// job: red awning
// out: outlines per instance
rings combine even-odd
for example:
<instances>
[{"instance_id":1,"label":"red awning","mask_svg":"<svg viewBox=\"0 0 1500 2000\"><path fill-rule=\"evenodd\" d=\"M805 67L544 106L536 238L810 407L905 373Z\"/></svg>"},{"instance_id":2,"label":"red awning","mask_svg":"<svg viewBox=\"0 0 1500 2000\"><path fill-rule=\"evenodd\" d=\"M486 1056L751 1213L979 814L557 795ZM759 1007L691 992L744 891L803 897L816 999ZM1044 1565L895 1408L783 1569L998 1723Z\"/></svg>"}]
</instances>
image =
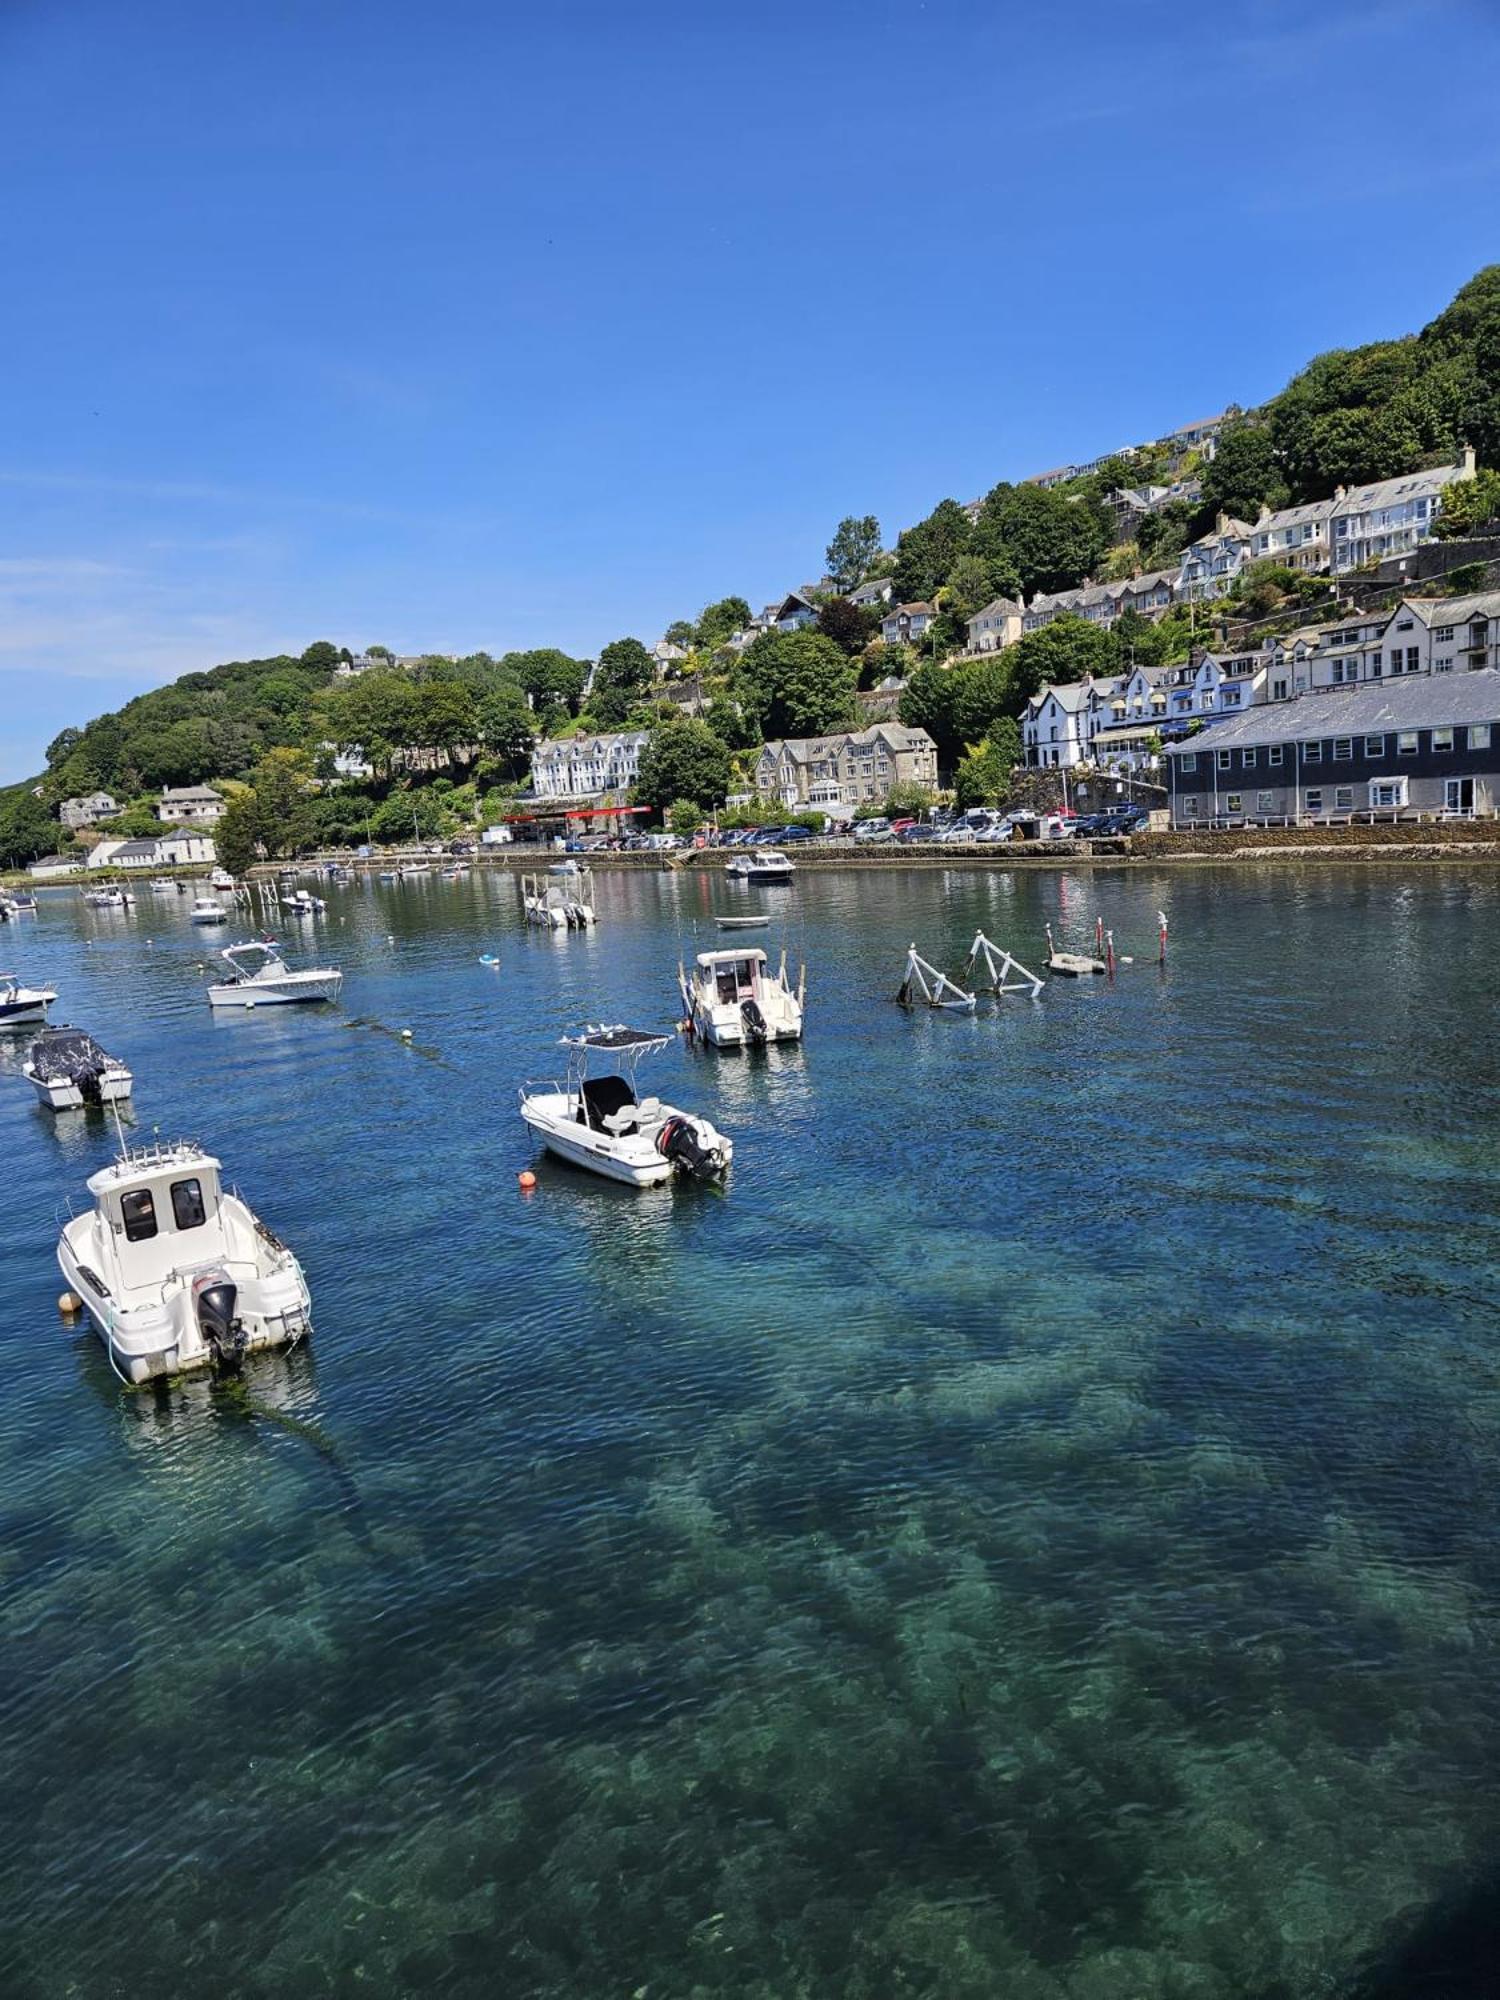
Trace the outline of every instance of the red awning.
<instances>
[{"instance_id":1,"label":"red awning","mask_svg":"<svg viewBox=\"0 0 1500 2000\"><path fill-rule=\"evenodd\" d=\"M559 806L555 811L507 815L504 824L531 824L546 819L561 817L572 819L608 816L650 814L651 808L644 806L611 806L592 808L576 808Z\"/></svg>"}]
</instances>

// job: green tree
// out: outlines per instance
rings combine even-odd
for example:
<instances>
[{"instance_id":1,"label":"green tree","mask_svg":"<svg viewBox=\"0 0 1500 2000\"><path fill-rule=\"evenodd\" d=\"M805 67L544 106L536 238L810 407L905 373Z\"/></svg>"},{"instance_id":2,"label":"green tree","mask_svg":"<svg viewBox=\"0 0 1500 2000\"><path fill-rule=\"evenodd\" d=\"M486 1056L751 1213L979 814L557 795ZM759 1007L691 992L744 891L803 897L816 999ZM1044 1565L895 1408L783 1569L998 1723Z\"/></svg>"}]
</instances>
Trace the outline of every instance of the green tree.
<instances>
[{"instance_id":1,"label":"green tree","mask_svg":"<svg viewBox=\"0 0 1500 2000\"><path fill-rule=\"evenodd\" d=\"M740 683L743 704L754 717L762 739L815 736L854 726L857 674L838 647L819 632L804 630L791 633L769 632L756 639L743 656Z\"/></svg>"},{"instance_id":2,"label":"green tree","mask_svg":"<svg viewBox=\"0 0 1500 2000\"><path fill-rule=\"evenodd\" d=\"M977 806L1000 805L1005 802L1011 785L1013 771L1021 762L1022 749L1019 726L1013 718L1003 716L993 723L986 738L957 764L954 785L956 803L964 810Z\"/></svg>"},{"instance_id":3,"label":"green tree","mask_svg":"<svg viewBox=\"0 0 1500 2000\"><path fill-rule=\"evenodd\" d=\"M1441 513L1434 531L1442 539L1459 539L1467 537L1500 519L1500 471L1482 470L1474 479L1451 482L1443 491Z\"/></svg>"},{"instance_id":4,"label":"green tree","mask_svg":"<svg viewBox=\"0 0 1500 2000\"><path fill-rule=\"evenodd\" d=\"M749 625L752 615L748 601L739 596L729 596L705 607L699 618L697 628L697 642L700 646L711 649L721 644Z\"/></svg>"},{"instance_id":5,"label":"green tree","mask_svg":"<svg viewBox=\"0 0 1500 2000\"><path fill-rule=\"evenodd\" d=\"M939 770L950 771L965 746L981 740L997 720L1017 706L1009 663L1016 649L947 667L930 662L918 667L909 678L902 695L899 712L901 721L909 727L925 729L937 746Z\"/></svg>"},{"instance_id":6,"label":"green tree","mask_svg":"<svg viewBox=\"0 0 1500 2000\"><path fill-rule=\"evenodd\" d=\"M1220 513L1254 522L1263 504L1275 508L1285 504L1289 496L1271 430L1260 422L1243 420L1225 427L1218 438L1215 458L1205 467L1202 477L1203 513L1210 521Z\"/></svg>"},{"instance_id":7,"label":"green tree","mask_svg":"<svg viewBox=\"0 0 1500 2000\"><path fill-rule=\"evenodd\" d=\"M324 677L330 676L340 663L342 656L339 648L328 641L316 641L305 650L300 657L300 663L303 667Z\"/></svg>"},{"instance_id":8,"label":"green tree","mask_svg":"<svg viewBox=\"0 0 1500 2000\"><path fill-rule=\"evenodd\" d=\"M11 868L20 867L56 848L63 836L43 801L35 797L28 783L0 792L0 867Z\"/></svg>"},{"instance_id":9,"label":"green tree","mask_svg":"<svg viewBox=\"0 0 1500 2000\"><path fill-rule=\"evenodd\" d=\"M215 826L213 836L218 863L234 875L242 876L257 858L257 848L260 837L260 816L258 796L252 788L231 797L222 816Z\"/></svg>"},{"instance_id":10,"label":"green tree","mask_svg":"<svg viewBox=\"0 0 1500 2000\"><path fill-rule=\"evenodd\" d=\"M601 650L589 696L589 711L602 729L618 729L655 683L655 663L642 642L634 638L624 638L610 643Z\"/></svg>"},{"instance_id":11,"label":"green tree","mask_svg":"<svg viewBox=\"0 0 1500 2000\"><path fill-rule=\"evenodd\" d=\"M79 748L83 741L83 732L75 727L66 727L48 744L45 755L49 768L53 768L68 761Z\"/></svg>"},{"instance_id":12,"label":"green tree","mask_svg":"<svg viewBox=\"0 0 1500 2000\"><path fill-rule=\"evenodd\" d=\"M500 684L484 697L478 708L478 739L507 775L519 776L528 763L536 738L532 716L523 693L514 685Z\"/></svg>"},{"instance_id":13,"label":"green tree","mask_svg":"<svg viewBox=\"0 0 1500 2000\"><path fill-rule=\"evenodd\" d=\"M1043 685L1071 683L1093 675L1107 675L1113 671L1117 657L1111 634L1069 613L1025 635L1003 655L1009 671L1014 713Z\"/></svg>"},{"instance_id":14,"label":"green tree","mask_svg":"<svg viewBox=\"0 0 1500 2000\"><path fill-rule=\"evenodd\" d=\"M275 748L255 768L251 777L257 836L271 858L293 854L312 839L311 805L313 778L310 759L303 752Z\"/></svg>"},{"instance_id":15,"label":"green tree","mask_svg":"<svg viewBox=\"0 0 1500 2000\"><path fill-rule=\"evenodd\" d=\"M1110 543L1113 522L1101 508L1086 500L1031 484L1016 486L1001 483L984 499L972 537L972 550L1014 578L1016 587L1028 595L1073 587L1095 573Z\"/></svg>"},{"instance_id":16,"label":"green tree","mask_svg":"<svg viewBox=\"0 0 1500 2000\"><path fill-rule=\"evenodd\" d=\"M953 499L945 499L920 523L900 535L896 549L893 582L896 595L901 602L931 601L959 558L969 550L974 530L965 509Z\"/></svg>"},{"instance_id":17,"label":"green tree","mask_svg":"<svg viewBox=\"0 0 1500 2000\"><path fill-rule=\"evenodd\" d=\"M450 763L469 763L478 735L477 705L469 688L459 681L438 679L419 686L415 691L412 731L413 745L444 757Z\"/></svg>"},{"instance_id":18,"label":"green tree","mask_svg":"<svg viewBox=\"0 0 1500 2000\"><path fill-rule=\"evenodd\" d=\"M727 794L731 773L731 757L726 745L700 720L681 718L660 721L652 730L641 755L634 795L638 801L663 812L676 802L691 801L701 808L718 806Z\"/></svg>"},{"instance_id":19,"label":"green tree","mask_svg":"<svg viewBox=\"0 0 1500 2000\"><path fill-rule=\"evenodd\" d=\"M678 620L668 626L664 635L666 642L686 650L692 649L697 642L697 628L690 621Z\"/></svg>"},{"instance_id":20,"label":"green tree","mask_svg":"<svg viewBox=\"0 0 1500 2000\"><path fill-rule=\"evenodd\" d=\"M868 514L864 517L846 517L841 520L825 553L827 573L838 590L847 591L858 585L881 550L881 532L877 518Z\"/></svg>"},{"instance_id":21,"label":"green tree","mask_svg":"<svg viewBox=\"0 0 1500 2000\"><path fill-rule=\"evenodd\" d=\"M958 558L944 584L945 606L960 620L967 621L992 601L998 593L994 585L994 572L992 564L979 555L971 552Z\"/></svg>"},{"instance_id":22,"label":"green tree","mask_svg":"<svg viewBox=\"0 0 1500 2000\"><path fill-rule=\"evenodd\" d=\"M561 709L576 714L588 672L588 662L573 658L555 647L503 654L498 664L500 672L524 689L539 716Z\"/></svg>"},{"instance_id":23,"label":"green tree","mask_svg":"<svg viewBox=\"0 0 1500 2000\"><path fill-rule=\"evenodd\" d=\"M688 837L695 833L703 820L703 808L691 800L681 799L676 801L668 808L665 818L671 831L683 837Z\"/></svg>"}]
</instances>

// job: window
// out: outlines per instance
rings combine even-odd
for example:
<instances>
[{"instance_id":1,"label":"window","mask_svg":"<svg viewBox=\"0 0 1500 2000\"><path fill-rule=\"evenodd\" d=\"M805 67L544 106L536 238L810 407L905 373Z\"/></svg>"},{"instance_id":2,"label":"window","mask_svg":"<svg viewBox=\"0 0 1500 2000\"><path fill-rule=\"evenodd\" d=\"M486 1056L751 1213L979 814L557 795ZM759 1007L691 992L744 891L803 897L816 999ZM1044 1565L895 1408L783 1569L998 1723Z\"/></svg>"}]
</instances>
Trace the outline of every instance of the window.
<instances>
[{"instance_id":1,"label":"window","mask_svg":"<svg viewBox=\"0 0 1500 2000\"><path fill-rule=\"evenodd\" d=\"M1267 813L1273 810L1273 793L1268 790L1259 790L1257 794L1257 801L1256 810L1261 813Z\"/></svg>"},{"instance_id":2,"label":"window","mask_svg":"<svg viewBox=\"0 0 1500 2000\"><path fill-rule=\"evenodd\" d=\"M1435 658L1434 670L1440 673L1453 671L1453 655L1446 655Z\"/></svg>"},{"instance_id":3,"label":"window","mask_svg":"<svg viewBox=\"0 0 1500 2000\"><path fill-rule=\"evenodd\" d=\"M1184 773L1196 771L1197 765L1197 753L1184 753L1180 760L1179 769Z\"/></svg>"},{"instance_id":4,"label":"window","mask_svg":"<svg viewBox=\"0 0 1500 2000\"><path fill-rule=\"evenodd\" d=\"M1188 819L1197 819L1199 811L1199 799L1195 796L1187 796L1182 801L1182 812L1184 817Z\"/></svg>"},{"instance_id":5,"label":"window","mask_svg":"<svg viewBox=\"0 0 1500 2000\"><path fill-rule=\"evenodd\" d=\"M1351 737L1334 739L1333 750L1334 761L1347 761L1353 758L1353 745Z\"/></svg>"},{"instance_id":6,"label":"window","mask_svg":"<svg viewBox=\"0 0 1500 2000\"><path fill-rule=\"evenodd\" d=\"M1451 642L1455 635L1455 628L1451 625L1434 627L1433 639L1438 642Z\"/></svg>"},{"instance_id":7,"label":"window","mask_svg":"<svg viewBox=\"0 0 1500 2000\"><path fill-rule=\"evenodd\" d=\"M1273 699L1284 700L1288 698L1288 682L1284 677L1273 681Z\"/></svg>"},{"instance_id":8,"label":"window","mask_svg":"<svg viewBox=\"0 0 1500 2000\"><path fill-rule=\"evenodd\" d=\"M1393 810L1403 808L1407 802L1407 779L1402 777L1375 780L1371 780L1368 789L1370 807L1381 810Z\"/></svg>"},{"instance_id":9,"label":"window","mask_svg":"<svg viewBox=\"0 0 1500 2000\"><path fill-rule=\"evenodd\" d=\"M1441 728L1433 728L1431 732L1431 747L1433 751L1440 751L1451 752L1454 747L1454 729L1450 726Z\"/></svg>"},{"instance_id":10,"label":"window","mask_svg":"<svg viewBox=\"0 0 1500 2000\"><path fill-rule=\"evenodd\" d=\"M1346 811L1353 809L1353 786L1340 786L1335 788L1334 807L1335 811Z\"/></svg>"},{"instance_id":11,"label":"window","mask_svg":"<svg viewBox=\"0 0 1500 2000\"><path fill-rule=\"evenodd\" d=\"M1322 761L1322 741L1315 741L1302 744L1303 763L1314 763Z\"/></svg>"},{"instance_id":12,"label":"window","mask_svg":"<svg viewBox=\"0 0 1500 2000\"><path fill-rule=\"evenodd\" d=\"M1305 809L1310 813L1320 813L1323 808L1323 794L1321 789L1310 789L1305 793L1304 798Z\"/></svg>"},{"instance_id":13,"label":"window","mask_svg":"<svg viewBox=\"0 0 1500 2000\"><path fill-rule=\"evenodd\" d=\"M1402 672L1402 654L1401 649L1397 648L1390 653L1390 670L1393 676L1399 676Z\"/></svg>"},{"instance_id":14,"label":"window","mask_svg":"<svg viewBox=\"0 0 1500 2000\"><path fill-rule=\"evenodd\" d=\"M1217 769L1226 771L1231 768L1232 760L1232 751L1225 749L1220 749L1217 753Z\"/></svg>"},{"instance_id":15,"label":"window","mask_svg":"<svg viewBox=\"0 0 1500 2000\"><path fill-rule=\"evenodd\" d=\"M121 1211L127 1240L133 1242L149 1239L158 1234L152 1194L149 1190L134 1190L122 1196Z\"/></svg>"},{"instance_id":16,"label":"window","mask_svg":"<svg viewBox=\"0 0 1500 2000\"><path fill-rule=\"evenodd\" d=\"M1281 766L1284 761L1284 745L1272 745L1268 750L1268 763L1273 767Z\"/></svg>"},{"instance_id":17,"label":"window","mask_svg":"<svg viewBox=\"0 0 1500 2000\"><path fill-rule=\"evenodd\" d=\"M1409 647L1406 652L1406 672L1410 674L1418 672L1420 667L1420 649L1416 647Z\"/></svg>"},{"instance_id":18,"label":"window","mask_svg":"<svg viewBox=\"0 0 1500 2000\"><path fill-rule=\"evenodd\" d=\"M1467 734L1468 746L1471 750L1478 749L1489 749L1491 742L1491 724L1474 724L1469 726Z\"/></svg>"},{"instance_id":19,"label":"window","mask_svg":"<svg viewBox=\"0 0 1500 2000\"><path fill-rule=\"evenodd\" d=\"M1368 758L1375 758L1383 756L1385 751L1385 737L1381 735L1367 735L1364 739L1364 755Z\"/></svg>"},{"instance_id":20,"label":"window","mask_svg":"<svg viewBox=\"0 0 1500 2000\"><path fill-rule=\"evenodd\" d=\"M176 1225L179 1230L187 1230L201 1226L205 1221L205 1212L200 1181L196 1177L172 1184L171 1197Z\"/></svg>"},{"instance_id":21,"label":"window","mask_svg":"<svg viewBox=\"0 0 1500 2000\"><path fill-rule=\"evenodd\" d=\"M1415 754L1418 749L1418 731L1404 731L1397 734L1397 754Z\"/></svg>"},{"instance_id":22,"label":"window","mask_svg":"<svg viewBox=\"0 0 1500 2000\"><path fill-rule=\"evenodd\" d=\"M1399 632L1412 630L1414 621L1409 618L1398 623L1395 629Z\"/></svg>"}]
</instances>

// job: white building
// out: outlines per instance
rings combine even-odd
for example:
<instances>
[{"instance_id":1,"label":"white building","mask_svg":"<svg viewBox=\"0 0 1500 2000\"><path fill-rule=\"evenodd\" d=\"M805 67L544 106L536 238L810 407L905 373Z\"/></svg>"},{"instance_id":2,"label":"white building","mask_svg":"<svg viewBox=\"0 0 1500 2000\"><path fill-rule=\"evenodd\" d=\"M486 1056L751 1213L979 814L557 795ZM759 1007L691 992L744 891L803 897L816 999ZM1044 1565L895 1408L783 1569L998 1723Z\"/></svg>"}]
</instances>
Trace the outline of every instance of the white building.
<instances>
[{"instance_id":1,"label":"white building","mask_svg":"<svg viewBox=\"0 0 1500 2000\"><path fill-rule=\"evenodd\" d=\"M881 621L881 636L887 644L915 644L924 636L937 614L935 604L924 601L890 606Z\"/></svg>"},{"instance_id":2,"label":"white building","mask_svg":"<svg viewBox=\"0 0 1500 2000\"><path fill-rule=\"evenodd\" d=\"M1330 525L1333 572L1339 575L1364 564L1407 552L1429 538L1440 514L1444 488L1455 481L1474 478L1476 464L1473 449L1465 448L1459 462L1336 493Z\"/></svg>"},{"instance_id":3,"label":"white building","mask_svg":"<svg viewBox=\"0 0 1500 2000\"><path fill-rule=\"evenodd\" d=\"M1023 611L1021 605L1001 595L994 599L967 621L967 645L969 653L984 653L1002 650L1018 641L1023 631Z\"/></svg>"},{"instance_id":4,"label":"white building","mask_svg":"<svg viewBox=\"0 0 1500 2000\"><path fill-rule=\"evenodd\" d=\"M1225 595L1249 559L1252 531L1251 525L1220 513L1214 530L1184 550L1180 559L1177 594L1184 601L1201 601Z\"/></svg>"},{"instance_id":5,"label":"white building","mask_svg":"<svg viewBox=\"0 0 1500 2000\"><path fill-rule=\"evenodd\" d=\"M223 816L227 806L223 796L211 787L202 785L164 789L157 809L157 818L165 824L213 824Z\"/></svg>"},{"instance_id":6,"label":"white building","mask_svg":"<svg viewBox=\"0 0 1500 2000\"><path fill-rule=\"evenodd\" d=\"M37 879L48 879L68 875L77 867L83 865L81 857L72 859L58 854L53 854L37 858L26 865L28 874Z\"/></svg>"},{"instance_id":7,"label":"white building","mask_svg":"<svg viewBox=\"0 0 1500 2000\"><path fill-rule=\"evenodd\" d=\"M531 760L532 788L538 798L576 799L623 791L636 781L640 757L649 737L643 730L558 739L545 739L536 745Z\"/></svg>"},{"instance_id":8,"label":"white building","mask_svg":"<svg viewBox=\"0 0 1500 2000\"><path fill-rule=\"evenodd\" d=\"M89 852L86 865L89 869L110 868L140 869L213 864L217 858L215 842L205 834L183 831L161 836L99 841Z\"/></svg>"},{"instance_id":9,"label":"white building","mask_svg":"<svg viewBox=\"0 0 1500 2000\"><path fill-rule=\"evenodd\" d=\"M879 723L867 729L808 739L786 739L764 744L754 770L757 793L774 797L787 808L810 806L848 812L860 805L884 800L896 784L915 784L935 789L938 777L936 747L928 732L896 723Z\"/></svg>"},{"instance_id":10,"label":"white building","mask_svg":"<svg viewBox=\"0 0 1500 2000\"><path fill-rule=\"evenodd\" d=\"M1298 571L1321 571L1329 568L1330 548L1329 526L1336 502L1327 500L1274 512L1263 507L1259 518L1251 525L1249 561L1271 561Z\"/></svg>"},{"instance_id":11,"label":"white building","mask_svg":"<svg viewBox=\"0 0 1500 2000\"><path fill-rule=\"evenodd\" d=\"M59 822L70 828L93 826L97 821L116 815L120 809L112 795L101 790L93 793L63 800L58 810Z\"/></svg>"}]
</instances>

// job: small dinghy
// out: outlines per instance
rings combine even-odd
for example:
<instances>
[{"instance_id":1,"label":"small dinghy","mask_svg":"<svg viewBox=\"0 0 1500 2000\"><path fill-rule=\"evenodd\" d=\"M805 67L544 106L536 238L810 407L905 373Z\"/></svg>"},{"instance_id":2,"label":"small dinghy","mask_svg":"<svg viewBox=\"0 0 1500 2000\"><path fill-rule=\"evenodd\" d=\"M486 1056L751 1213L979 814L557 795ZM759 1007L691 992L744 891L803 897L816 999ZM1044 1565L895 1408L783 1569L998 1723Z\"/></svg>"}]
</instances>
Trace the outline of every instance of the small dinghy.
<instances>
[{"instance_id":1,"label":"small dinghy","mask_svg":"<svg viewBox=\"0 0 1500 2000\"><path fill-rule=\"evenodd\" d=\"M46 1025L47 1009L55 1002L57 996L53 989L32 989L22 985L14 974L0 974L0 1030Z\"/></svg>"},{"instance_id":2,"label":"small dinghy","mask_svg":"<svg viewBox=\"0 0 1500 2000\"><path fill-rule=\"evenodd\" d=\"M310 1331L310 1294L297 1259L237 1195L221 1190L219 1160L193 1143L177 1142L121 1151L117 1160L86 1181L95 1208L65 1224L56 1251L63 1276L90 1316L116 1373L129 1385L202 1367L236 1368L248 1351L292 1344Z\"/></svg>"},{"instance_id":3,"label":"small dinghy","mask_svg":"<svg viewBox=\"0 0 1500 2000\"><path fill-rule=\"evenodd\" d=\"M209 878L209 886L216 891L233 891L237 886L234 876L224 868L216 866L211 872Z\"/></svg>"},{"instance_id":4,"label":"small dinghy","mask_svg":"<svg viewBox=\"0 0 1500 2000\"><path fill-rule=\"evenodd\" d=\"M479 954L479 964L489 967L496 967L501 963L498 955L489 953Z\"/></svg>"},{"instance_id":5,"label":"small dinghy","mask_svg":"<svg viewBox=\"0 0 1500 2000\"><path fill-rule=\"evenodd\" d=\"M565 1160L611 1179L639 1187L663 1183L679 1172L707 1181L722 1178L732 1159L733 1143L701 1116L687 1114L654 1097L637 1097L634 1074L641 1058L667 1048L672 1038L619 1025L595 1027L561 1039L570 1052L565 1081L524 1084L520 1091L521 1118L549 1150ZM591 1066L606 1072L592 1075Z\"/></svg>"},{"instance_id":6,"label":"small dinghy","mask_svg":"<svg viewBox=\"0 0 1500 2000\"><path fill-rule=\"evenodd\" d=\"M718 915L716 919L717 927L722 931L756 930L769 927L771 920L769 916L740 916Z\"/></svg>"},{"instance_id":7,"label":"small dinghy","mask_svg":"<svg viewBox=\"0 0 1500 2000\"><path fill-rule=\"evenodd\" d=\"M132 1074L124 1064L106 1052L86 1031L65 1026L49 1028L32 1044L22 1070L43 1103L56 1111L127 1100L132 1090Z\"/></svg>"},{"instance_id":8,"label":"small dinghy","mask_svg":"<svg viewBox=\"0 0 1500 2000\"><path fill-rule=\"evenodd\" d=\"M227 921L227 912L222 904L215 897L201 897L194 900L190 913L190 920L197 925L217 925Z\"/></svg>"},{"instance_id":9,"label":"small dinghy","mask_svg":"<svg viewBox=\"0 0 1500 2000\"><path fill-rule=\"evenodd\" d=\"M335 1001L341 989L342 971L334 968L290 970L284 962L274 941L248 943L224 949L220 955L231 968L231 978L208 988L209 1003L216 1007L253 1008L259 1005Z\"/></svg>"},{"instance_id":10,"label":"small dinghy","mask_svg":"<svg viewBox=\"0 0 1500 2000\"><path fill-rule=\"evenodd\" d=\"M784 952L777 972L772 972L765 952L757 947L699 953L689 975L679 961L678 984L686 1014L688 1032L719 1048L763 1046L776 1042L802 1039L805 969L794 990L788 979Z\"/></svg>"}]
</instances>

